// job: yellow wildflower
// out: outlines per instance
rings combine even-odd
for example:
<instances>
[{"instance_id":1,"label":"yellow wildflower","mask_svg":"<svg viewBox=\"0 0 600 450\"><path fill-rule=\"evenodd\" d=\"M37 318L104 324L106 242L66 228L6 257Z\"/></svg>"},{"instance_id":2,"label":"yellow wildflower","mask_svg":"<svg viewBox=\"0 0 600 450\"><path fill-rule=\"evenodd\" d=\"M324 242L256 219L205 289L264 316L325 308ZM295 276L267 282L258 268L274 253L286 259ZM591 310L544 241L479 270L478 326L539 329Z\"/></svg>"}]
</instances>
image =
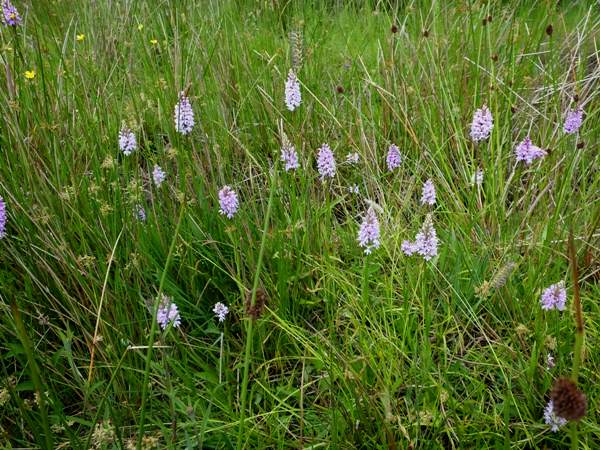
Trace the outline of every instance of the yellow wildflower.
<instances>
[{"instance_id":1,"label":"yellow wildflower","mask_svg":"<svg viewBox=\"0 0 600 450\"><path fill-rule=\"evenodd\" d=\"M24 75L26 79L30 80L34 79L36 74L35 70L30 70L32 71L25 71Z\"/></svg>"},{"instance_id":2,"label":"yellow wildflower","mask_svg":"<svg viewBox=\"0 0 600 450\"><path fill-rule=\"evenodd\" d=\"M85 38L85 34L78 34L76 37L77 41L83 41Z\"/></svg>"}]
</instances>

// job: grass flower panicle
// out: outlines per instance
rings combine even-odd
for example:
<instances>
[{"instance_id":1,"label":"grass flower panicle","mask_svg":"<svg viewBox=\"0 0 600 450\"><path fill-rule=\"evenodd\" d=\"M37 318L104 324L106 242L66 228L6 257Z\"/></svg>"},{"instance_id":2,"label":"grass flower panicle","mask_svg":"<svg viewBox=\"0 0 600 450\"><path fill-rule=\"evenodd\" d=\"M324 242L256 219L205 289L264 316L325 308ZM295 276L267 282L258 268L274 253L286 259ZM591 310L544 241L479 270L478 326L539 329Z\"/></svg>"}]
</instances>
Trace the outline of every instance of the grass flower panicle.
<instances>
[{"instance_id":1,"label":"grass flower panicle","mask_svg":"<svg viewBox=\"0 0 600 450\"><path fill-rule=\"evenodd\" d=\"M492 115L489 109L485 105L481 108L476 110L474 114L471 126L470 134L471 138L474 142L478 142L487 139L490 135L493 128L493 120Z\"/></svg>"},{"instance_id":2,"label":"grass flower panicle","mask_svg":"<svg viewBox=\"0 0 600 450\"><path fill-rule=\"evenodd\" d=\"M137 146L136 136L127 126L123 125L123 126L119 132L119 147L122 152L127 156L136 150Z\"/></svg>"},{"instance_id":3,"label":"grass flower panicle","mask_svg":"<svg viewBox=\"0 0 600 450\"><path fill-rule=\"evenodd\" d=\"M367 211L362 223L361 223L358 234L358 241L360 246L364 248L364 254L370 254L373 249L377 249L380 245L380 224L375 209L371 205Z\"/></svg>"},{"instance_id":4,"label":"grass flower panicle","mask_svg":"<svg viewBox=\"0 0 600 450\"><path fill-rule=\"evenodd\" d=\"M225 216L230 219L234 216L238 209L239 205L238 197L236 192L229 186L225 185L218 193L219 202L220 206L219 213Z\"/></svg>"},{"instance_id":5,"label":"grass flower panicle","mask_svg":"<svg viewBox=\"0 0 600 450\"><path fill-rule=\"evenodd\" d=\"M245 311L254 321L261 317L265 310L266 305L268 300L268 294L264 289L259 287L256 291L254 304L252 304L252 291L249 290L246 295L245 302Z\"/></svg>"},{"instance_id":6,"label":"grass flower panicle","mask_svg":"<svg viewBox=\"0 0 600 450\"><path fill-rule=\"evenodd\" d=\"M436 200L436 194L435 187L432 180L428 179L423 185L422 190L421 201L420 199L422 205L426 205L426 204L431 206L435 204Z\"/></svg>"},{"instance_id":7,"label":"grass flower panicle","mask_svg":"<svg viewBox=\"0 0 600 450\"><path fill-rule=\"evenodd\" d=\"M303 59L303 33L301 28L295 28L290 33L290 42L292 70L297 73L301 67Z\"/></svg>"},{"instance_id":8,"label":"grass flower panicle","mask_svg":"<svg viewBox=\"0 0 600 450\"><path fill-rule=\"evenodd\" d=\"M582 124L583 120L583 111L581 107L576 108L578 109L572 110L572 109L568 111L565 121L563 125L563 131L567 134L574 134L578 131Z\"/></svg>"},{"instance_id":9,"label":"grass flower panicle","mask_svg":"<svg viewBox=\"0 0 600 450\"><path fill-rule=\"evenodd\" d=\"M513 272L517 265L514 261L510 261L505 264L497 271L493 277L490 282L490 286L495 289L499 289L504 286L507 282L510 276Z\"/></svg>"},{"instance_id":10,"label":"grass flower panicle","mask_svg":"<svg viewBox=\"0 0 600 450\"><path fill-rule=\"evenodd\" d=\"M565 284L563 280L559 282L548 287L542 292L541 299L541 306L543 310L547 310L556 309L562 312L565 308L567 295L566 294Z\"/></svg>"},{"instance_id":11,"label":"grass flower panicle","mask_svg":"<svg viewBox=\"0 0 600 450\"><path fill-rule=\"evenodd\" d=\"M224 304L220 302L219 302L214 305L213 310L214 313L219 322L223 322L229 312L229 308Z\"/></svg>"},{"instance_id":12,"label":"grass flower panicle","mask_svg":"<svg viewBox=\"0 0 600 450\"><path fill-rule=\"evenodd\" d=\"M534 160L545 157L548 153L546 151L532 144L531 140L528 136L520 143L515 147L515 153L517 162L522 161L526 162L524 164L530 165Z\"/></svg>"},{"instance_id":13,"label":"grass flower panicle","mask_svg":"<svg viewBox=\"0 0 600 450\"><path fill-rule=\"evenodd\" d=\"M157 188L160 187L166 178L166 174L163 170L159 165L155 165L152 174L153 181Z\"/></svg>"},{"instance_id":14,"label":"grass flower panicle","mask_svg":"<svg viewBox=\"0 0 600 450\"><path fill-rule=\"evenodd\" d=\"M402 156L398 148L395 144L391 144L388 149L388 151L386 159L387 167L390 172L394 170L400 166L402 162Z\"/></svg>"},{"instance_id":15,"label":"grass flower panicle","mask_svg":"<svg viewBox=\"0 0 600 450\"><path fill-rule=\"evenodd\" d=\"M174 110L174 118L176 131L183 135L190 134L195 124L194 113L190 102L188 98L182 90L179 95L179 100Z\"/></svg>"},{"instance_id":16,"label":"grass flower panicle","mask_svg":"<svg viewBox=\"0 0 600 450\"><path fill-rule=\"evenodd\" d=\"M177 305L173 302L171 297L161 294L158 300L159 304L156 318L158 323L164 331L170 323L175 328L180 327L181 320Z\"/></svg>"},{"instance_id":17,"label":"grass flower panicle","mask_svg":"<svg viewBox=\"0 0 600 450\"><path fill-rule=\"evenodd\" d=\"M335 177L336 171L336 163L334 155L328 144L324 143L320 148L318 152L317 159L317 165L318 171L320 175L320 179L323 181L326 177L331 178Z\"/></svg>"},{"instance_id":18,"label":"grass flower panicle","mask_svg":"<svg viewBox=\"0 0 600 450\"><path fill-rule=\"evenodd\" d=\"M293 111L301 105L301 99L300 84L296 75L292 69L290 69L287 80L285 84L285 102L288 110Z\"/></svg>"}]
</instances>

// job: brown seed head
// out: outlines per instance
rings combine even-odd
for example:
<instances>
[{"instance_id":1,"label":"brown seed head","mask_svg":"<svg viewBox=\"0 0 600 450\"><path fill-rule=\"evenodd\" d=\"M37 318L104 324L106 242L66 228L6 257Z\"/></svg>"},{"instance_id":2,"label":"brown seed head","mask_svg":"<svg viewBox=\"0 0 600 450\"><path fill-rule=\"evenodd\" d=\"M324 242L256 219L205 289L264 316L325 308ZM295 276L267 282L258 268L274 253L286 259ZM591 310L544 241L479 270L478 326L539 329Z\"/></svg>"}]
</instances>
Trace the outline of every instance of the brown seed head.
<instances>
[{"instance_id":1,"label":"brown seed head","mask_svg":"<svg viewBox=\"0 0 600 450\"><path fill-rule=\"evenodd\" d=\"M584 147L584 141L581 141L577 143L577 149L583 149Z\"/></svg>"},{"instance_id":2,"label":"brown seed head","mask_svg":"<svg viewBox=\"0 0 600 450\"><path fill-rule=\"evenodd\" d=\"M554 411L557 416L562 417L568 420L575 421L579 420L586 414L587 402L585 394L577 388L576 384L571 380L567 378L560 378L555 383L551 392L551 399L554 405Z\"/></svg>"},{"instance_id":3,"label":"brown seed head","mask_svg":"<svg viewBox=\"0 0 600 450\"><path fill-rule=\"evenodd\" d=\"M397 25L393 24L395 25L392 25L391 30L391 32L395 34L396 33L398 32L398 28Z\"/></svg>"},{"instance_id":4,"label":"brown seed head","mask_svg":"<svg viewBox=\"0 0 600 450\"><path fill-rule=\"evenodd\" d=\"M545 31L548 36L552 36L553 32L553 27L550 23L546 28L546 30Z\"/></svg>"},{"instance_id":5,"label":"brown seed head","mask_svg":"<svg viewBox=\"0 0 600 450\"><path fill-rule=\"evenodd\" d=\"M338 85L336 88L337 93L341 94L344 93L344 89L343 87Z\"/></svg>"},{"instance_id":6,"label":"brown seed head","mask_svg":"<svg viewBox=\"0 0 600 450\"><path fill-rule=\"evenodd\" d=\"M253 320L257 320L263 313L268 297L266 292L263 288L258 288L256 292L256 296L255 301L253 306L252 303L252 291L248 291L246 297L245 306L246 312Z\"/></svg>"}]
</instances>

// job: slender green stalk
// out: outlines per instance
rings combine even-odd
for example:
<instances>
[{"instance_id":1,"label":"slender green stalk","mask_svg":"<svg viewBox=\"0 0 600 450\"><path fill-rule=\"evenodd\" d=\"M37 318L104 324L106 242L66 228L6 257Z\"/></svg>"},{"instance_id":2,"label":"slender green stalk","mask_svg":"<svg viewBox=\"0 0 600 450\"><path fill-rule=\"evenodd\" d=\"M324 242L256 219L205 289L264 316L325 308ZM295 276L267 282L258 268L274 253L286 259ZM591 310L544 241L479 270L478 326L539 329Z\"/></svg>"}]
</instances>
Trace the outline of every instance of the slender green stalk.
<instances>
[{"instance_id":1,"label":"slender green stalk","mask_svg":"<svg viewBox=\"0 0 600 450\"><path fill-rule=\"evenodd\" d=\"M250 358L253 340L253 330L254 320L251 318L247 318L246 333L247 333L244 360L244 371L241 390L240 422L238 431L237 448L243 448L242 443L245 430L245 416ZM276 188L277 172L277 164L273 169L273 174L271 178L271 182L269 198L264 223L256 270L254 278L251 296L251 307L254 307L256 296L256 291L259 283L265 244L267 239L268 229L272 209L272 205Z\"/></svg>"},{"instance_id":2,"label":"slender green stalk","mask_svg":"<svg viewBox=\"0 0 600 450\"><path fill-rule=\"evenodd\" d=\"M581 364L584 341L584 326L582 309L579 288L579 273L577 261L577 256L573 236L572 228L569 232L568 243L568 251L572 274L574 295L573 306L575 315L576 331L574 349L574 356L571 377L574 382L577 383ZM576 421L571 423L570 429L571 443L571 450L577 450L579 441L578 436L578 422Z\"/></svg>"},{"instance_id":3,"label":"slender green stalk","mask_svg":"<svg viewBox=\"0 0 600 450\"><path fill-rule=\"evenodd\" d=\"M574 357L572 371L572 378L575 383L577 383L581 363L584 340L584 326L583 315L580 296L579 278L579 274L576 251L572 231L570 229L568 242L570 263L572 272L574 296L573 297L573 304L576 326L576 333L574 349Z\"/></svg>"},{"instance_id":4,"label":"slender green stalk","mask_svg":"<svg viewBox=\"0 0 600 450\"><path fill-rule=\"evenodd\" d=\"M22 320L20 311L15 299L11 303L12 310L16 331L25 351L30 369L33 383L36 392L42 420L42 424L44 432L45 448L49 450L53 450L54 446L52 435L48 419L47 409L45 399L45 393L44 384L42 381L38 365L34 356L32 346L30 341L24 324Z\"/></svg>"},{"instance_id":5,"label":"slender green stalk","mask_svg":"<svg viewBox=\"0 0 600 450\"><path fill-rule=\"evenodd\" d=\"M362 303L362 308L365 308L365 312L368 308L369 296L369 265L370 255L365 255L363 259L362 287L361 292L361 296L363 304Z\"/></svg>"},{"instance_id":6,"label":"slender green stalk","mask_svg":"<svg viewBox=\"0 0 600 450\"><path fill-rule=\"evenodd\" d=\"M88 375L87 382L88 386L91 385L94 366L95 355L95 351L97 343L97 338L99 329L101 314L104 302L105 294L111 267L114 260L115 253L119 242L124 230L122 228L115 241L107 266L102 288L100 300L97 312L91 351L90 362L88 370Z\"/></svg>"},{"instance_id":7,"label":"slender green stalk","mask_svg":"<svg viewBox=\"0 0 600 450\"><path fill-rule=\"evenodd\" d=\"M86 442L85 449L89 449L92 437L92 432L96 423L97 423L101 413L102 413L105 401L109 398L109 392L116 377L123 363L128 351L128 349L123 352L123 353L118 363L115 368L107 385L102 396L100 397L98 405L96 405L96 412L93 419L90 433L88 433L88 437Z\"/></svg>"},{"instance_id":8,"label":"slender green stalk","mask_svg":"<svg viewBox=\"0 0 600 450\"><path fill-rule=\"evenodd\" d=\"M146 356L143 382L142 389L142 396L140 408L140 418L137 445L137 449L140 450L143 436L146 411L146 403L149 379L153 345L156 332L157 324L156 318L159 302L155 300L151 320L151 328L148 340L148 348ZM179 217L171 243L169 251L161 277L159 285L158 296L162 293L169 265L174 251L180 228L186 208L185 200L181 205Z\"/></svg>"}]
</instances>

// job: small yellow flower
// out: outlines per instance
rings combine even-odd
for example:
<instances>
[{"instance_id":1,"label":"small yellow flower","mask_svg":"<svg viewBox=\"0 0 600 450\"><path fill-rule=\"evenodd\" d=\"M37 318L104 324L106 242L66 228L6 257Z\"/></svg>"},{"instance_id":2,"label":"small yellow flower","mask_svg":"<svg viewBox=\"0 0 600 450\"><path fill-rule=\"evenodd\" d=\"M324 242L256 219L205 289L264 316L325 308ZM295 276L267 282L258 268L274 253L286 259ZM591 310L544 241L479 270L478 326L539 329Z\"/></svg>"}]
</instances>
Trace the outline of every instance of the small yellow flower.
<instances>
[{"instance_id":1,"label":"small yellow flower","mask_svg":"<svg viewBox=\"0 0 600 450\"><path fill-rule=\"evenodd\" d=\"M24 75L26 79L30 80L34 79L36 74L34 69L30 71L25 71Z\"/></svg>"},{"instance_id":2,"label":"small yellow flower","mask_svg":"<svg viewBox=\"0 0 600 450\"><path fill-rule=\"evenodd\" d=\"M85 38L85 34L78 34L76 37L77 41L83 41Z\"/></svg>"},{"instance_id":3,"label":"small yellow flower","mask_svg":"<svg viewBox=\"0 0 600 450\"><path fill-rule=\"evenodd\" d=\"M144 27L144 25L142 24L138 24L137 29L139 30L137 31L142 31Z\"/></svg>"},{"instance_id":4,"label":"small yellow flower","mask_svg":"<svg viewBox=\"0 0 600 450\"><path fill-rule=\"evenodd\" d=\"M156 39L151 39L150 42L153 45L158 45L158 40Z\"/></svg>"}]
</instances>

